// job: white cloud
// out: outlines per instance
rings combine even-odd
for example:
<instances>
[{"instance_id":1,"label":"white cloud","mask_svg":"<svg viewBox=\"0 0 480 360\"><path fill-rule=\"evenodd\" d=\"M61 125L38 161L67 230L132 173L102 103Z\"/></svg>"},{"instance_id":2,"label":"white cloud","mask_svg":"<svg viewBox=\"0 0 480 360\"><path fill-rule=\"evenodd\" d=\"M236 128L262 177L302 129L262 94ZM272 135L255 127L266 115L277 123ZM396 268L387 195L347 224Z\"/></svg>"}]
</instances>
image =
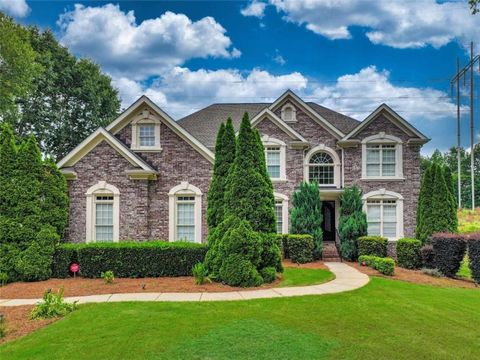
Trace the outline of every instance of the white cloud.
<instances>
[{"instance_id":1,"label":"white cloud","mask_svg":"<svg viewBox=\"0 0 480 360\"><path fill-rule=\"evenodd\" d=\"M30 8L26 2L26 0L0 0L0 11L3 11L7 14L14 17L25 17L30 12Z\"/></svg>"},{"instance_id":2,"label":"white cloud","mask_svg":"<svg viewBox=\"0 0 480 360\"><path fill-rule=\"evenodd\" d=\"M374 66L368 66L357 73L344 75L338 78L334 85L319 86L313 89L312 97L323 105L355 118L362 120L382 103L385 103L408 120L419 122L423 120L437 120L452 116L456 108L447 93L435 89L399 86L393 84L390 79L390 73L384 70L380 71Z\"/></svg>"},{"instance_id":3,"label":"white cloud","mask_svg":"<svg viewBox=\"0 0 480 360\"><path fill-rule=\"evenodd\" d=\"M87 7L77 4L73 11L67 12L60 16L58 23L62 31L61 42L77 54L88 56L101 64L104 70L118 77L126 76L136 79L144 79L152 75L157 75L166 69L182 64L189 59L196 58L218 57L231 58L240 56L240 51L232 47L232 42L229 37L225 35L226 31L213 17L205 17L197 21L190 20L186 15L173 13L168 11L159 17L147 20L137 24L133 11L123 12L118 5L108 4L101 7Z\"/></svg>"},{"instance_id":4,"label":"white cloud","mask_svg":"<svg viewBox=\"0 0 480 360\"><path fill-rule=\"evenodd\" d=\"M283 13L286 21L305 25L309 30L333 40L338 39L348 39L352 36L349 29L354 26L359 26L367 28L366 35L371 42L398 48L416 48L430 45L436 48L443 46L455 39L464 44L480 36L480 16L472 16L469 11L467 1L438 3L434 0L405 1L385 0L269 0L278 11Z\"/></svg>"},{"instance_id":5,"label":"white cloud","mask_svg":"<svg viewBox=\"0 0 480 360\"><path fill-rule=\"evenodd\" d=\"M216 70L206 70L202 69L194 71L181 67L176 67L148 85L122 78L114 80L114 84L119 90L123 106L127 107L144 93L150 97L169 114L177 119L216 102L272 102L288 88L300 92L306 89L308 81L302 74L295 72L284 75L273 75L266 71L256 69L243 73L236 69Z\"/></svg>"},{"instance_id":6,"label":"white cloud","mask_svg":"<svg viewBox=\"0 0 480 360\"><path fill-rule=\"evenodd\" d=\"M278 64L283 66L286 62L285 58L279 53L278 49L276 49L275 52L275 56L273 58L274 62L276 62Z\"/></svg>"},{"instance_id":7,"label":"white cloud","mask_svg":"<svg viewBox=\"0 0 480 360\"><path fill-rule=\"evenodd\" d=\"M257 0L253 0L251 3L241 10L241 14L244 16L250 16L254 17L261 18L264 16L264 12L267 5L266 3L262 2L258 2Z\"/></svg>"}]
</instances>

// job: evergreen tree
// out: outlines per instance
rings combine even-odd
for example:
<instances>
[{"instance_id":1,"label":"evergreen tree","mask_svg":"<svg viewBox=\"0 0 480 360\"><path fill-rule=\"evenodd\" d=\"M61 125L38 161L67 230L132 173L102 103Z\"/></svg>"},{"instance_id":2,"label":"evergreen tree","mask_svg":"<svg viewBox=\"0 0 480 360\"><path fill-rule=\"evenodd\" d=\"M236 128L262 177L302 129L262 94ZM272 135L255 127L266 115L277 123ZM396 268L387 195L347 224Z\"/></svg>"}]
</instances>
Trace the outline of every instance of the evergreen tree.
<instances>
[{"instance_id":1,"label":"evergreen tree","mask_svg":"<svg viewBox=\"0 0 480 360\"><path fill-rule=\"evenodd\" d=\"M273 190L259 170L258 161L258 149L257 136L253 130L247 113L246 112L242 120L236 146L235 161L227 179L227 183L225 197L225 216L236 216L243 220L249 221L254 231L270 233L274 233L276 229L275 224L275 220L273 194Z\"/></svg>"},{"instance_id":2,"label":"evergreen tree","mask_svg":"<svg viewBox=\"0 0 480 360\"><path fill-rule=\"evenodd\" d=\"M451 195L452 199L451 199L454 203L457 208L456 189L456 188L453 182L453 178L451 170L449 166L445 165L443 168L444 172L444 177L446 182L447 188L449 191Z\"/></svg>"},{"instance_id":3,"label":"evergreen tree","mask_svg":"<svg viewBox=\"0 0 480 360\"><path fill-rule=\"evenodd\" d=\"M430 234L428 228L428 222L429 212L431 211L432 203L432 192L434 180L434 165L430 164L427 168L422 178L420 189L418 202L417 207L416 235L416 238L424 242L425 242Z\"/></svg>"},{"instance_id":4,"label":"evergreen tree","mask_svg":"<svg viewBox=\"0 0 480 360\"><path fill-rule=\"evenodd\" d=\"M295 234L311 234L315 242L314 257L317 259L321 257L322 251L322 242L323 238L322 225L323 216L322 211L322 204L320 198L320 193L318 184L315 182L310 183L306 182L302 182L294 192L292 198L292 207L290 211L290 233Z\"/></svg>"},{"instance_id":5,"label":"evergreen tree","mask_svg":"<svg viewBox=\"0 0 480 360\"><path fill-rule=\"evenodd\" d=\"M15 171L17 167L17 148L15 142L15 138L11 126L8 124L3 124L0 129L0 209L0 216L14 216L14 207L16 202L15 195Z\"/></svg>"},{"instance_id":6,"label":"evergreen tree","mask_svg":"<svg viewBox=\"0 0 480 360\"><path fill-rule=\"evenodd\" d=\"M367 235L367 220L366 215L363 211L362 196L361 190L357 186L353 186L345 189L340 198L340 210L339 231L341 242L341 253L342 257L351 261L355 261L358 256L358 247L357 240L359 237Z\"/></svg>"},{"instance_id":7,"label":"evergreen tree","mask_svg":"<svg viewBox=\"0 0 480 360\"><path fill-rule=\"evenodd\" d=\"M51 158L47 158L44 163L44 169L41 188L42 210L42 225L49 225L53 227L58 235L62 236L68 221L69 199L67 193L67 183L65 178Z\"/></svg>"},{"instance_id":8,"label":"evergreen tree","mask_svg":"<svg viewBox=\"0 0 480 360\"><path fill-rule=\"evenodd\" d=\"M236 144L235 133L231 118L228 118L226 125L222 123L219 130L217 137L215 149L215 161L212 179L209 189L208 194L207 223L210 230L212 230L220 224L224 219L224 206L225 188L229 172L235 158Z\"/></svg>"}]
</instances>

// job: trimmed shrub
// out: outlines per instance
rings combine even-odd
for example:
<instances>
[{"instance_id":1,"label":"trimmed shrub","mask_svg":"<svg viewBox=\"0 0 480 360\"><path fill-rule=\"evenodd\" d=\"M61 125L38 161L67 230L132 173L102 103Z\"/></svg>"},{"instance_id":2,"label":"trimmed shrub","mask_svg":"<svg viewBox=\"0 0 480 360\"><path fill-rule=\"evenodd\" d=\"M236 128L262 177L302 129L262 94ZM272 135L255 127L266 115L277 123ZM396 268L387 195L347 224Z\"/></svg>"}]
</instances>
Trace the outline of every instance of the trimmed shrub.
<instances>
[{"instance_id":1,"label":"trimmed shrub","mask_svg":"<svg viewBox=\"0 0 480 360\"><path fill-rule=\"evenodd\" d=\"M385 238L377 236L364 236L359 238L358 239L358 252L359 256L365 255L372 256L382 257L382 258L387 256L387 252L388 240Z\"/></svg>"},{"instance_id":2,"label":"trimmed shrub","mask_svg":"<svg viewBox=\"0 0 480 360\"><path fill-rule=\"evenodd\" d=\"M480 284L480 233L476 233L471 235L468 243L468 247L469 265L472 275L472 277L476 282Z\"/></svg>"},{"instance_id":3,"label":"trimmed shrub","mask_svg":"<svg viewBox=\"0 0 480 360\"><path fill-rule=\"evenodd\" d=\"M435 262L435 258L433 248L434 247L430 244L426 245L424 245L420 250L422 261L423 267L426 268L431 269L435 269L436 267Z\"/></svg>"},{"instance_id":4,"label":"trimmed shrub","mask_svg":"<svg viewBox=\"0 0 480 360\"><path fill-rule=\"evenodd\" d=\"M376 270L385 275L390 276L394 274L395 263L393 259L388 257L381 257L365 255L361 255L358 260L361 265L365 265L371 267Z\"/></svg>"},{"instance_id":5,"label":"trimmed shrub","mask_svg":"<svg viewBox=\"0 0 480 360\"><path fill-rule=\"evenodd\" d=\"M74 244L68 244L64 244L58 245L55 249L52 260L52 278L68 278L71 274L69 268L72 263L78 263L77 251L80 245Z\"/></svg>"},{"instance_id":6,"label":"trimmed shrub","mask_svg":"<svg viewBox=\"0 0 480 360\"><path fill-rule=\"evenodd\" d=\"M192 276L192 267L197 263L203 261L207 250L206 245L183 242L176 242L152 241L146 242L98 243L74 245L60 245L56 250L54 265L55 273L65 277L68 272L68 266L76 259L80 266L80 275L85 277L94 278L100 277L102 272L113 270L118 278L130 277L132 278L145 277L178 276ZM76 255L72 252L71 247L76 251Z\"/></svg>"},{"instance_id":7,"label":"trimmed shrub","mask_svg":"<svg viewBox=\"0 0 480 360\"><path fill-rule=\"evenodd\" d=\"M220 270L220 276L223 282L231 286L249 287L262 285L263 280L253 264L248 260L239 254L230 254L224 261Z\"/></svg>"},{"instance_id":8,"label":"trimmed shrub","mask_svg":"<svg viewBox=\"0 0 480 360\"><path fill-rule=\"evenodd\" d=\"M465 254L466 248L466 241L464 236L459 234L441 233L436 233L432 235L432 242L436 266L441 273L448 277L454 277L458 271Z\"/></svg>"},{"instance_id":9,"label":"trimmed shrub","mask_svg":"<svg viewBox=\"0 0 480 360\"><path fill-rule=\"evenodd\" d=\"M422 265L422 259L420 251L422 246L422 244L420 240L409 238L404 238L397 241L396 247L397 259L399 266L407 269L419 269Z\"/></svg>"},{"instance_id":10,"label":"trimmed shrub","mask_svg":"<svg viewBox=\"0 0 480 360\"><path fill-rule=\"evenodd\" d=\"M265 268L272 267L278 272L283 272L283 268L281 258L281 253L278 239L276 234L260 234L262 247L261 260L259 266L260 269Z\"/></svg>"},{"instance_id":11,"label":"trimmed shrub","mask_svg":"<svg viewBox=\"0 0 480 360\"><path fill-rule=\"evenodd\" d=\"M292 234L288 236L287 245L288 251L291 261L297 263L306 263L314 261L313 253L315 247L312 235L292 235Z\"/></svg>"},{"instance_id":12,"label":"trimmed shrub","mask_svg":"<svg viewBox=\"0 0 480 360\"><path fill-rule=\"evenodd\" d=\"M266 267L260 270L260 275L262 276L264 283L272 283L276 278L276 269L273 267Z\"/></svg>"}]
</instances>

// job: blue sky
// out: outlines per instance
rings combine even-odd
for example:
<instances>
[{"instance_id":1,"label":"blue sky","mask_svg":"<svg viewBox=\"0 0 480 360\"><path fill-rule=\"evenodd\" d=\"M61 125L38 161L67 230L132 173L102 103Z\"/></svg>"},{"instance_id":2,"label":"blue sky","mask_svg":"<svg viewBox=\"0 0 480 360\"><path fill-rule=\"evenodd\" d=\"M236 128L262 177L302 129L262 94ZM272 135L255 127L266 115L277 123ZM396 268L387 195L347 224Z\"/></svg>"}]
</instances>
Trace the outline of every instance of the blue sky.
<instances>
[{"instance_id":1,"label":"blue sky","mask_svg":"<svg viewBox=\"0 0 480 360\"><path fill-rule=\"evenodd\" d=\"M470 15L466 1L437 3L433 0L411 1L345 0L334 2L323 0L187 1L121 1L117 2L0 0L0 8L22 23L51 28L61 42L77 55L93 58L111 76L126 107L144 92L176 119L214 102L239 102L272 101L289 87L306 100L314 101L361 120L383 102L388 104L433 140L423 148L426 155L436 148L444 150L455 144L455 107L450 95L449 79L454 74L456 57L464 64L468 61L466 47L471 39L478 39L480 50L480 15ZM468 106L465 102L462 124L464 145L468 147ZM480 125L478 111L476 117L477 135ZM475 106L480 107L478 97Z\"/></svg>"}]
</instances>

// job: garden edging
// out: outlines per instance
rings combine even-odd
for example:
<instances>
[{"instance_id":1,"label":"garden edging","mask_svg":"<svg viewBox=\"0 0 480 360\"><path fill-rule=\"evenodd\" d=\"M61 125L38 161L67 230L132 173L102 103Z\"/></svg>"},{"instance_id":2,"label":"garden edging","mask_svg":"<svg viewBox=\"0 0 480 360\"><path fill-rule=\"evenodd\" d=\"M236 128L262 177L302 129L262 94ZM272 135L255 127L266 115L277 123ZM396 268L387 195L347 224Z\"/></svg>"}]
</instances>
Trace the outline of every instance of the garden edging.
<instances>
[{"instance_id":1,"label":"garden edging","mask_svg":"<svg viewBox=\"0 0 480 360\"><path fill-rule=\"evenodd\" d=\"M245 300L265 298L288 297L310 295L317 295L338 293L357 289L366 285L369 281L369 277L356 269L344 263L332 262L328 262L324 264L334 273L336 278L329 282L318 285L251 290L246 290L230 292L214 292L176 293L169 292L141 293L105 294L99 295L79 296L65 297L65 301L70 302L78 301L79 304L88 303L116 302L135 301L164 301L168 302L185 301L222 301ZM11 306L34 305L43 299L0 299L0 306Z\"/></svg>"}]
</instances>

